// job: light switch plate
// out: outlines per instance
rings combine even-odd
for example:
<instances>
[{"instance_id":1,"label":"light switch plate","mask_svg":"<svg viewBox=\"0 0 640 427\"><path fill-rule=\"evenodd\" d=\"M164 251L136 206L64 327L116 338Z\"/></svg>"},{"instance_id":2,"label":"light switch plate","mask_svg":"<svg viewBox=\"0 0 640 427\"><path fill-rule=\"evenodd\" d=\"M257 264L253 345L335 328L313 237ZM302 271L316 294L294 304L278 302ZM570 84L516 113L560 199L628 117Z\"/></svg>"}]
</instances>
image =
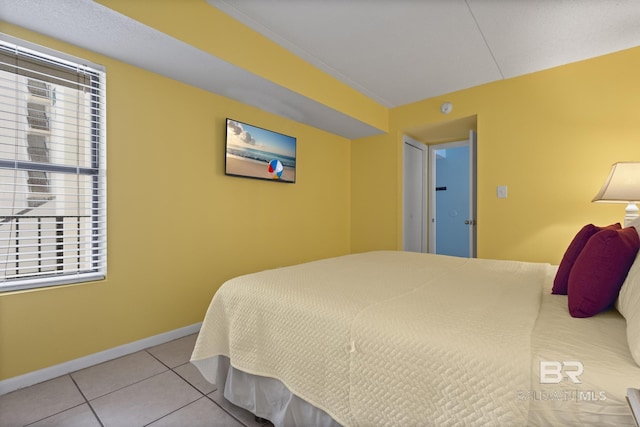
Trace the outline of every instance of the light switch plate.
<instances>
[{"instance_id":1,"label":"light switch plate","mask_svg":"<svg viewBox=\"0 0 640 427\"><path fill-rule=\"evenodd\" d=\"M502 199L506 199L507 197L507 186L498 186L497 189L497 197Z\"/></svg>"}]
</instances>

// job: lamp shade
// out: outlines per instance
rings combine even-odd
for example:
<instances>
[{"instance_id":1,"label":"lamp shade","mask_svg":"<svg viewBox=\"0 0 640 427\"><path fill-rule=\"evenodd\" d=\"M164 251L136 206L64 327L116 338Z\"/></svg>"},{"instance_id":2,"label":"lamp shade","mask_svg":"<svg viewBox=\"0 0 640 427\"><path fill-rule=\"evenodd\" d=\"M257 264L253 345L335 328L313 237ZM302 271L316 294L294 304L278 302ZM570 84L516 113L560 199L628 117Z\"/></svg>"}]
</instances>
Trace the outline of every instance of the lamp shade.
<instances>
[{"instance_id":1,"label":"lamp shade","mask_svg":"<svg viewBox=\"0 0 640 427\"><path fill-rule=\"evenodd\" d=\"M640 162L619 162L614 164L606 181L598 193L592 201L595 202L608 202L631 203L640 202Z\"/></svg>"}]
</instances>

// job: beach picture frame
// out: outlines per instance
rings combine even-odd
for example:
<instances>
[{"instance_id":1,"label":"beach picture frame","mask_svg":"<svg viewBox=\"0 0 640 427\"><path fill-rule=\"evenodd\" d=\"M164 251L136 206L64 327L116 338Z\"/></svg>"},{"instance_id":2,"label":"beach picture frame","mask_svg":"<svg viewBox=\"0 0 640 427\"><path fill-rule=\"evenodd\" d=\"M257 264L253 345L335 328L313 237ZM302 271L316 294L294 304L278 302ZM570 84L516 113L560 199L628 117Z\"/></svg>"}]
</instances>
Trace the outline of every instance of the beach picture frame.
<instances>
[{"instance_id":1,"label":"beach picture frame","mask_svg":"<svg viewBox=\"0 0 640 427\"><path fill-rule=\"evenodd\" d=\"M296 154L297 138L259 127L227 117L226 122L225 145L225 174L231 176L266 180L285 183L296 183Z\"/></svg>"}]
</instances>

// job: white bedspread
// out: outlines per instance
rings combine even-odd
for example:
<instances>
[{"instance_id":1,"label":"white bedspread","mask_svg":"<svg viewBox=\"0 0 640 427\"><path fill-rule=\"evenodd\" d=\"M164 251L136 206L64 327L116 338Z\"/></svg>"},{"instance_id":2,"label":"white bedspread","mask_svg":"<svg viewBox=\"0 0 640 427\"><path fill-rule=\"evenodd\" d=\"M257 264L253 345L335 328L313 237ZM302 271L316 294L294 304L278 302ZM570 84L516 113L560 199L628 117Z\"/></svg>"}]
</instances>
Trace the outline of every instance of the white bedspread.
<instances>
[{"instance_id":1,"label":"white bedspread","mask_svg":"<svg viewBox=\"0 0 640 427\"><path fill-rule=\"evenodd\" d=\"M552 276L543 291L541 310L532 335L532 388L518 397L530 400L529 426L636 426L625 398L627 387L640 388L640 369L631 356L627 342L625 320L616 309L612 309L590 318L573 318L568 314L567 296L551 294ZM556 384L552 368L549 383L544 385L540 380L540 362L579 362L583 369L576 383L563 372L563 379ZM570 365L563 370L576 371L577 367Z\"/></svg>"},{"instance_id":2,"label":"white bedspread","mask_svg":"<svg viewBox=\"0 0 640 427\"><path fill-rule=\"evenodd\" d=\"M225 283L215 295L207 313L192 356L192 361L209 381L216 382L216 355L228 356L234 367L248 373L279 379L296 395L327 412L344 426L481 425L523 425L527 423L529 400L516 398L518 391L531 389L531 335L539 310L542 284L550 266L546 264L470 259L401 252L382 251L351 255L238 277Z\"/></svg>"}]
</instances>

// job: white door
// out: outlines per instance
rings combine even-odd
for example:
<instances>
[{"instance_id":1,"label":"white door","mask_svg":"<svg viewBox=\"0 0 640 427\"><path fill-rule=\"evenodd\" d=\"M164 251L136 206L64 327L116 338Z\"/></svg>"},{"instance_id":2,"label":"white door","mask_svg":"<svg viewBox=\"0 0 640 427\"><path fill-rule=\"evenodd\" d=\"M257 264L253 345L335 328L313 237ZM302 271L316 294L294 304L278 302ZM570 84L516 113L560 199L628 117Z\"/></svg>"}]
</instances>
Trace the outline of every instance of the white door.
<instances>
[{"instance_id":1,"label":"white door","mask_svg":"<svg viewBox=\"0 0 640 427\"><path fill-rule=\"evenodd\" d=\"M429 217L429 252L446 255L465 257L476 257L476 134L472 130L468 140L429 146L430 158Z\"/></svg>"},{"instance_id":2,"label":"white door","mask_svg":"<svg viewBox=\"0 0 640 427\"><path fill-rule=\"evenodd\" d=\"M427 214L426 204L427 198L427 158L428 150L426 145L404 136L403 169L403 251L426 252Z\"/></svg>"}]
</instances>

